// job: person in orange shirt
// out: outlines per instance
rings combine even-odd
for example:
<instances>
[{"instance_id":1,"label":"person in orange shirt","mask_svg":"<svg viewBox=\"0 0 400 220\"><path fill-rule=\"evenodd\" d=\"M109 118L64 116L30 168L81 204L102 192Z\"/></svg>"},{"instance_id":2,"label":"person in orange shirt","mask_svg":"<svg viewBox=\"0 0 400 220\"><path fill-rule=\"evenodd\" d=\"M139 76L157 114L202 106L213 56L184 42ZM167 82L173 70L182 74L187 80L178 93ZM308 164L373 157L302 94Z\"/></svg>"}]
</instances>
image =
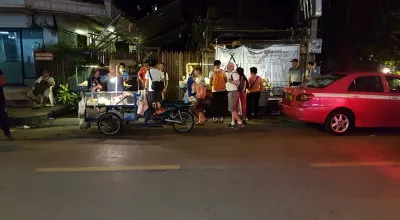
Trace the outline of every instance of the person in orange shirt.
<instances>
[{"instance_id":1,"label":"person in orange shirt","mask_svg":"<svg viewBox=\"0 0 400 220\"><path fill-rule=\"evenodd\" d=\"M250 67L250 73L251 75L249 79L248 78L249 85L247 97L247 117L249 120L256 119L258 116L259 102L262 90L263 91L264 90L263 81L261 77L257 76L257 71L258 71L256 67L252 67L251 69Z\"/></svg>"},{"instance_id":2,"label":"person in orange shirt","mask_svg":"<svg viewBox=\"0 0 400 220\"><path fill-rule=\"evenodd\" d=\"M150 68L149 63L148 61L144 61L143 64L143 66L138 73L138 80L139 86L139 90L143 90L145 86L146 81L145 77L147 72L149 69Z\"/></svg>"}]
</instances>

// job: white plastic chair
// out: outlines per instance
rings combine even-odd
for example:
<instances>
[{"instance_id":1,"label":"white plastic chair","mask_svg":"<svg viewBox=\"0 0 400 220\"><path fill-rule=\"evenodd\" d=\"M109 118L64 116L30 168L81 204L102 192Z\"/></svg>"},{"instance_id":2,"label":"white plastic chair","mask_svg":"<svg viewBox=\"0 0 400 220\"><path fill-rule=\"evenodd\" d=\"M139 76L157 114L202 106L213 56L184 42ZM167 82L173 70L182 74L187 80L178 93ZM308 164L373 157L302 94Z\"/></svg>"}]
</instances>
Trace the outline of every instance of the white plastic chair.
<instances>
[{"instance_id":1,"label":"white plastic chair","mask_svg":"<svg viewBox=\"0 0 400 220\"><path fill-rule=\"evenodd\" d=\"M52 85L49 89L48 97L47 98L49 99L50 103L50 105L45 105L49 107L54 107L55 105L55 100L53 90L54 85L53 87ZM43 103L44 99L46 96L43 96L41 100L41 103Z\"/></svg>"}]
</instances>

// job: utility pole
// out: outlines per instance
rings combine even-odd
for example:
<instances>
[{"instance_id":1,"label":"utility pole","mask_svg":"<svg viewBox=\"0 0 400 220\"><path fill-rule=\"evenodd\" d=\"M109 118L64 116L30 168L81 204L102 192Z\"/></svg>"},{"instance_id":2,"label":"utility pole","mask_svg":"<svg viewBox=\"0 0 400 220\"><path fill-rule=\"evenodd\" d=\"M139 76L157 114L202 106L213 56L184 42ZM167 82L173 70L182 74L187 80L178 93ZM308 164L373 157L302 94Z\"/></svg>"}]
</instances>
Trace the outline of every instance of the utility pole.
<instances>
[{"instance_id":1,"label":"utility pole","mask_svg":"<svg viewBox=\"0 0 400 220\"><path fill-rule=\"evenodd\" d=\"M318 27L318 18L314 19L313 18L310 22L310 29L308 41L308 45L310 45L311 41L317 39ZM308 52L307 57L307 63L315 60L315 54L312 54Z\"/></svg>"}]
</instances>

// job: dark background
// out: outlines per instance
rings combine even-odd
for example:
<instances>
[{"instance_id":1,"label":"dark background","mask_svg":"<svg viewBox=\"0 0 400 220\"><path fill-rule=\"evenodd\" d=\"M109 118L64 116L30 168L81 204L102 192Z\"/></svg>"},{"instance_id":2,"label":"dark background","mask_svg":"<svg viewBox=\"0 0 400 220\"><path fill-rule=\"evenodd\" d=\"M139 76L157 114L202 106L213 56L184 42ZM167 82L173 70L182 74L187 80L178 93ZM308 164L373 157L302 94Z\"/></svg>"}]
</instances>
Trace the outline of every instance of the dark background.
<instances>
[{"instance_id":1,"label":"dark background","mask_svg":"<svg viewBox=\"0 0 400 220\"><path fill-rule=\"evenodd\" d=\"M323 0L323 16L319 20L318 37L323 39L323 55L324 59L336 60L343 63L366 62L377 62L390 59L400 59L400 47L399 43L400 23L399 15L400 9L400 0ZM242 9L244 20L249 20L248 25L256 24L260 27L274 29L287 29L295 27L301 28L308 25L305 23L299 23L296 16L302 15L298 13L298 0L246 0L241 2L240 6ZM155 4L159 9L173 1L171 0L115 0L115 2L123 12L133 20L138 20L148 15L154 10ZM207 13L207 5L216 1L222 1L228 8L230 0L182 0L184 11L182 20L189 25L199 16L205 17ZM101 3L101 0L86 0L88 1ZM156 23L153 27L157 28Z\"/></svg>"}]
</instances>

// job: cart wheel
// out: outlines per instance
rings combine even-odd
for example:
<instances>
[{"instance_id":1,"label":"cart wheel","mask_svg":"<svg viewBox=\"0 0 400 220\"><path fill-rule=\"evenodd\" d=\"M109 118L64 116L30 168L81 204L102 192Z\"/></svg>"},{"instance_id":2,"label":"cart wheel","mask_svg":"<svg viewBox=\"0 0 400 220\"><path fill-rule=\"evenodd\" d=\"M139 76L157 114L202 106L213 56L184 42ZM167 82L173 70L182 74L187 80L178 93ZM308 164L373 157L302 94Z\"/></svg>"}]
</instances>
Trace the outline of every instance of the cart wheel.
<instances>
[{"instance_id":1,"label":"cart wheel","mask_svg":"<svg viewBox=\"0 0 400 220\"><path fill-rule=\"evenodd\" d=\"M176 112L175 120L180 120L182 116L182 123L173 123L172 125L175 130L179 132L188 132L192 130L195 124L194 115L186 111L181 111L177 113Z\"/></svg>"},{"instance_id":2,"label":"cart wheel","mask_svg":"<svg viewBox=\"0 0 400 220\"><path fill-rule=\"evenodd\" d=\"M120 117L117 114L108 112L103 114L102 114L98 120L98 129L103 133L107 135L113 135L117 133L121 130L122 126L122 121Z\"/></svg>"}]
</instances>

